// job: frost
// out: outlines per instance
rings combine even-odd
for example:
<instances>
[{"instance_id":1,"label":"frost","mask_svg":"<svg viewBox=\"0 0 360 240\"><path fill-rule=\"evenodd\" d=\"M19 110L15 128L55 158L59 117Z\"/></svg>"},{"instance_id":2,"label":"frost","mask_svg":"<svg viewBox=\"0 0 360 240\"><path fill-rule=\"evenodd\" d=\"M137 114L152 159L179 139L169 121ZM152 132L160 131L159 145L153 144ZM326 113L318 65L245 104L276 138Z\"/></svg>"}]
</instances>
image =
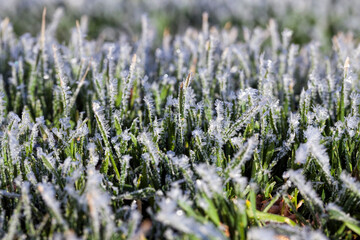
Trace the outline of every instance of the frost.
<instances>
[{"instance_id":1,"label":"frost","mask_svg":"<svg viewBox=\"0 0 360 240\"><path fill-rule=\"evenodd\" d=\"M308 227L292 227L288 225L280 224L270 224L262 228L254 227L249 229L249 239L280 239L282 238L298 240L305 240L309 239L314 240L327 240L327 237L322 234L321 232L312 230Z\"/></svg>"},{"instance_id":2,"label":"frost","mask_svg":"<svg viewBox=\"0 0 360 240\"><path fill-rule=\"evenodd\" d=\"M69 81L64 69L65 67L60 55L59 50L54 44L53 47L54 59L56 66L57 72L59 79L60 86L62 97L62 102L64 109L64 117L68 117L70 110L69 108L71 91L69 85Z\"/></svg>"},{"instance_id":3,"label":"frost","mask_svg":"<svg viewBox=\"0 0 360 240\"><path fill-rule=\"evenodd\" d=\"M348 116L350 117L346 117L345 120L347 128L346 129L349 134L350 137L354 137L354 136L356 133L357 132L360 121L358 117L354 116Z\"/></svg>"},{"instance_id":4,"label":"frost","mask_svg":"<svg viewBox=\"0 0 360 240\"><path fill-rule=\"evenodd\" d=\"M331 203L326 206L326 209L329 213L331 218L333 218L339 221L353 223L351 224L357 225L358 223L358 221L350 216L350 215L344 212L340 207L333 203Z\"/></svg>"},{"instance_id":5,"label":"frost","mask_svg":"<svg viewBox=\"0 0 360 240\"><path fill-rule=\"evenodd\" d=\"M307 160L308 155L309 153L308 144L301 144L297 150L296 151L296 157L295 162L301 164L305 164Z\"/></svg>"},{"instance_id":6,"label":"frost","mask_svg":"<svg viewBox=\"0 0 360 240\"><path fill-rule=\"evenodd\" d=\"M159 165L158 164L160 160L160 157L158 153L158 151L155 145L155 144L152 139L151 133L146 132L142 132L139 137L139 141L145 146L149 153L151 157L151 158L155 165Z\"/></svg>"},{"instance_id":7,"label":"frost","mask_svg":"<svg viewBox=\"0 0 360 240\"><path fill-rule=\"evenodd\" d=\"M356 195L359 197L360 197L360 183L350 176L347 172L343 171L340 176L341 181L345 184L346 188L347 188L351 191Z\"/></svg>"},{"instance_id":8,"label":"frost","mask_svg":"<svg viewBox=\"0 0 360 240\"><path fill-rule=\"evenodd\" d=\"M112 212L109 206L110 198L107 193L101 190L100 186L101 184L102 177L98 172L93 169L89 169L87 173L88 173L88 179L86 185L86 198L95 233L95 235L99 236L100 226L102 223L102 221L106 221L106 228L105 239L109 239L114 230L113 222L111 218Z\"/></svg>"},{"instance_id":9,"label":"frost","mask_svg":"<svg viewBox=\"0 0 360 240\"><path fill-rule=\"evenodd\" d=\"M260 240L265 239L274 240L278 239L278 238L275 231L273 229L259 228L251 228L249 231L248 235L248 239L251 240Z\"/></svg>"},{"instance_id":10,"label":"frost","mask_svg":"<svg viewBox=\"0 0 360 240\"><path fill-rule=\"evenodd\" d=\"M221 179L216 172L216 170L214 167L206 165L207 164L201 164L197 166L196 167L196 172L202 177L196 181L196 186L199 190L203 191L206 195L210 197L214 194L222 194L222 188L223 188L222 184L223 184Z\"/></svg>"},{"instance_id":11,"label":"frost","mask_svg":"<svg viewBox=\"0 0 360 240\"><path fill-rule=\"evenodd\" d=\"M40 193L44 201L48 208L52 211L56 218L59 223L63 225L66 229L68 227L67 224L63 218L61 213L60 204L56 199L55 196L55 192L52 186L48 184L43 184L43 183L38 185L38 190Z\"/></svg>"},{"instance_id":12,"label":"frost","mask_svg":"<svg viewBox=\"0 0 360 240\"><path fill-rule=\"evenodd\" d=\"M272 239L296 239L357 238L360 185L358 177L360 82L360 46L358 37L360 17L353 13L360 7L357 0L339 1L280 1L244 0L188 1L159 0L151 1L121 1L117 4L109 0L73 1L63 0L4 1L0 9L0 23L0 197L0 238L17 239L165 239ZM259 211L272 200L271 215L257 211L253 220L254 195ZM43 10L41 29L37 29L35 15L41 21L40 8L45 1L49 15ZM65 25L60 24L63 13L68 20L78 15L79 20ZM32 34L19 32L19 25L30 29ZM347 32L329 36L329 29ZM105 15L110 21L100 21ZM190 24L202 21L202 26ZM283 223L274 224L274 218ZM208 12L200 15L204 7ZM171 27L164 29L164 22Z\"/></svg>"},{"instance_id":13,"label":"frost","mask_svg":"<svg viewBox=\"0 0 360 240\"><path fill-rule=\"evenodd\" d=\"M320 122L327 120L329 117L328 111L327 109L323 107L318 105L318 106L315 107L314 110L317 121Z\"/></svg>"},{"instance_id":14,"label":"frost","mask_svg":"<svg viewBox=\"0 0 360 240\"><path fill-rule=\"evenodd\" d=\"M177 211L177 206L175 202L169 199L164 199L159 203L160 209L156 216L156 220L163 223L163 224L168 225L177 230L185 233L194 234L196 237L204 239L212 237L218 239L225 239L224 235L222 235L220 231L213 225L209 223L205 223L205 224L197 222L195 219L186 216L181 212Z\"/></svg>"},{"instance_id":15,"label":"frost","mask_svg":"<svg viewBox=\"0 0 360 240\"><path fill-rule=\"evenodd\" d=\"M293 171L295 170L290 170L285 173L284 174L284 178L289 177L289 178L296 186L299 190L302 195L308 202L313 204L320 208L322 210L324 209L323 204L323 203L313 188L311 183L306 181L305 177L302 175L301 170Z\"/></svg>"},{"instance_id":16,"label":"frost","mask_svg":"<svg viewBox=\"0 0 360 240\"><path fill-rule=\"evenodd\" d=\"M310 152L315 158L318 162L321 168L325 174L328 179L332 179L330 172L330 167L329 158L327 154L326 148L322 145L320 143L321 138L322 138L320 130L317 128L310 126L304 133L305 137L307 138L307 142L302 144L301 144L296 152L296 158L295 162L298 163L302 164L306 163L307 158Z\"/></svg>"}]
</instances>

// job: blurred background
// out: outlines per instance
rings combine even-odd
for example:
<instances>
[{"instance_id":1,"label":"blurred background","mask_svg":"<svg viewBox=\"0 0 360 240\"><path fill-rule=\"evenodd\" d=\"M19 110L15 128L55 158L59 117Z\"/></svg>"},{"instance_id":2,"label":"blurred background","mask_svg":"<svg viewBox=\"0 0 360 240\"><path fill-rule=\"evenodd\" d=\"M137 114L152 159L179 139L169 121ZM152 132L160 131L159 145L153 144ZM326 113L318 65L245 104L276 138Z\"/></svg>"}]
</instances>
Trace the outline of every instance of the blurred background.
<instances>
[{"instance_id":1,"label":"blurred background","mask_svg":"<svg viewBox=\"0 0 360 240\"><path fill-rule=\"evenodd\" d=\"M46 6L47 10L47 22L57 22L56 37L61 42L69 41L70 31L75 25L75 21L81 19L88 24L87 38L97 38L101 36L110 41L118 40L121 33L125 32L130 36L137 37L141 29L141 16L146 13L150 24L158 36L162 36L164 29L168 29L171 34L182 33L189 25L200 29L203 12L209 12L209 21L211 25L222 27L228 22L240 27L268 26L269 19L274 18L277 22L280 29L287 28L294 31L294 43L301 44L307 43L313 38L324 46L331 46L331 37L340 31L344 32L351 31L358 35L360 26L360 15L355 12L360 8L360 0L303 0L299 1L287 0L183 0L153 0L149 1L141 0L55 0L0 0L0 16L1 20L8 17L13 25L15 32L19 36L27 32L36 35L40 32L42 8Z\"/></svg>"}]
</instances>

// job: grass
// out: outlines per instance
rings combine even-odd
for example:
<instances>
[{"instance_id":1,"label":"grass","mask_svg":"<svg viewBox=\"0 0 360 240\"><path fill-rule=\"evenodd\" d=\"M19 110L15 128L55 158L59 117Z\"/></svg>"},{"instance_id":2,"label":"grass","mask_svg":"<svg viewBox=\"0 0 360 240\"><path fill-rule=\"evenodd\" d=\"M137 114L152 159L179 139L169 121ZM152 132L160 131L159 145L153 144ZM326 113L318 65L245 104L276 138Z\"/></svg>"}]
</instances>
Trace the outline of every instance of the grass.
<instances>
[{"instance_id":1,"label":"grass","mask_svg":"<svg viewBox=\"0 0 360 240\"><path fill-rule=\"evenodd\" d=\"M204 13L201 31L190 27L185 33L173 36L166 30L162 39L155 39L147 18L142 17L142 32L138 40L124 38L117 42L94 41L85 37L87 30L84 18L73 27L68 44L57 43L55 31L49 31L44 11L40 34L36 38L30 35L16 36L8 19L2 20L0 32L0 122L1 126L0 173L0 236L6 239L28 238L143 239L234 239L285 238L296 237L300 239L354 239L360 236L360 222L359 109L360 101L359 86L358 43L351 37L341 34L334 36L332 55L326 55L317 43L294 45L291 31L278 26L275 20L270 21L267 28L245 29L241 31L237 26L211 27L207 19L212 17Z\"/></svg>"}]
</instances>

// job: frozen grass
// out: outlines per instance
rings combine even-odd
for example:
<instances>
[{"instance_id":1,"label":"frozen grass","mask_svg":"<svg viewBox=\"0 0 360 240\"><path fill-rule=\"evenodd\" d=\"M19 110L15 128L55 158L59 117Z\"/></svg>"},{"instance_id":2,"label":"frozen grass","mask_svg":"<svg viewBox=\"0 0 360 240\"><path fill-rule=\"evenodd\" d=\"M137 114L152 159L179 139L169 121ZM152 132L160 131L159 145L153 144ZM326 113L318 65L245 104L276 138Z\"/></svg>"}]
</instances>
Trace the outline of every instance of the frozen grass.
<instances>
[{"instance_id":1,"label":"frozen grass","mask_svg":"<svg viewBox=\"0 0 360 240\"><path fill-rule=\"evenodd\" d=\"M262 239L292 237L296 239L352 239L360 236L359 127L360 47L351 35L339 34L333 37L333 52L329 55L325 55L316 41L301 45L294 44L291 30L278 28L276 20L270 20L267 28L240 28L228 24L223 28L210 26L207 13L202 16L203 25L200 31L190 27L184 33L173 36L166 30L162 39L157 39L146 17L142 18L142 32L138 40L123 37L117 42L87 39L86 17L74 25L68 45L58 43L55 36L56 22L46 24L44 12L40 34L36 37L27 34L17 38L8 19L2 19L0 31L0 122L1 126L0 159L0 236L6 239L31 238L137 239L145 237L151 239Z\"/></svg>"}]
</instances>

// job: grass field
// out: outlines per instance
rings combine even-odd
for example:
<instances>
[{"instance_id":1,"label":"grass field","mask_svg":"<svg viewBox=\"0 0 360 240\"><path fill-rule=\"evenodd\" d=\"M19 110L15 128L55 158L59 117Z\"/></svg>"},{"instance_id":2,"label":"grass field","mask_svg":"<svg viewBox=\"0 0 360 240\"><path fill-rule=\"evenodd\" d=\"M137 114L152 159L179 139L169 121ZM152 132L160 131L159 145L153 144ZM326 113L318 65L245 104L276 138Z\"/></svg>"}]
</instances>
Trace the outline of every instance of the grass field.
<instances>
[{"instance_id":1,"label":"grass field","mask_svg":"<svg viewBox=\"0 0 360 240\"><path fill-rule=\"evenodd\" d=\"M68 1L16 1L3 5L0 15L0 236L5 239L298 239L356 239L360 237L360 72L359 17L355 12L358 1L305 1L298 3L290 1L216 1L182 2L158 0L151 4L145 1L99 3L94 0L73 5Z\"/></svg>"}]
</instances>

